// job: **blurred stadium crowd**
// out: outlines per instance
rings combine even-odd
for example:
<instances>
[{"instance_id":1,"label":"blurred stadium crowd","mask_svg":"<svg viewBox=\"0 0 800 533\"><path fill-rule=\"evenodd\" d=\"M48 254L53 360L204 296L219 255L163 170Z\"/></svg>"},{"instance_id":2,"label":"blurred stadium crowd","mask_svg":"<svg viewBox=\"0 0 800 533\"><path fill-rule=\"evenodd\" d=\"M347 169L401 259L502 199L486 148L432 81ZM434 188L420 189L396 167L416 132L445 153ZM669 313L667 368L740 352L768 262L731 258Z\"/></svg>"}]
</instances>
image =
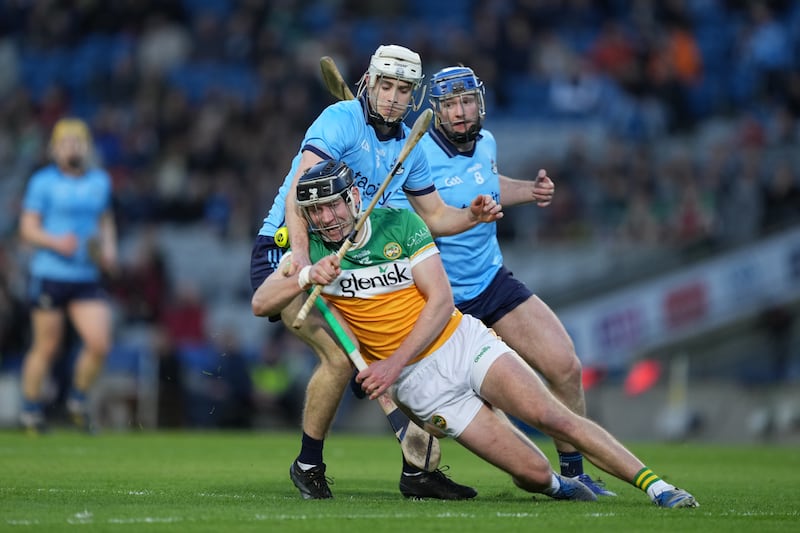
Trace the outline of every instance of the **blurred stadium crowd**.
<instances>
[{"instance_id":1,"label":"blurred stadium crowd","mask_svg":"<svg viewBox=\"0 0 800 533\"><path fill-rule=\"evenodd\" d=\"M473 0L381 2L366 0L4 0L0 5L0 225L0 355L5 363L25 350L25 312L20 302L25 281L16 237L19 203L27 178L47 160L47 138L55 120L69 114L86 119L92 127L99 161L113 177L116 214L122 241L136 240L121 281L113 282L123 326L145 324L160 331L154 350L165 355L196 342L205 345L207 358L234 352L238 341L220 333L212 340L204 323L209 291L177 281L156 235L166 226L203 227L222 241L242 243L243 255L223 260L243 263L235 303L247 311L246 270L250 245L308 125L331 99L320 83L318 59L331 54L353 87L377 44L397 42L420 52L426 74L458 61L472 67L487 85L488 127L499 133L506 124L530 124L532 135L513 144L537 159L515 155L502 171L521 177L545 166L558 186L554 206L537 212L536 234L531 234L529 217L510 217L502 232L509 242L533 239L539 243L621 242L709 251L743 244L800 222L800 4L791 1L681 0L544 0ZM565 124L576 132L557 153L537 153L538 136ZM244 366L275 357L277 342L286 342L278 332L265 346L244 346ZM268 389L288 390L287 380L302 380L305 368L284 372ZM601 143L579 135L590 124L603 130ZM177 358L161 357L161 377L179 372L169 366ZM213 259L196 250L194 262ZM217 280L231 273L223 267L214 274ZM241 379L252 386L252 374Z\"/></svg>"}]
</instances>

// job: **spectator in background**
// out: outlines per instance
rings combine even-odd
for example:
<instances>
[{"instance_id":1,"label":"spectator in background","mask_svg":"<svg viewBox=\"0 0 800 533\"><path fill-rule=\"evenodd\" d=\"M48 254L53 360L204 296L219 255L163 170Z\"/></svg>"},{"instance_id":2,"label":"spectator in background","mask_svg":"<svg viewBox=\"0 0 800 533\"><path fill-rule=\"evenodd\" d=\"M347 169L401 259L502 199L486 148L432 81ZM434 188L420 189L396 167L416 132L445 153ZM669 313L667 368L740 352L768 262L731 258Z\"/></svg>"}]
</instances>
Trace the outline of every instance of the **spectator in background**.
<instances>
[{"instance_id":1,"label":"spectator in background","mask_svg":"<svg viewBox=\"0 0 800 533\"><path fill-rule=\"evenodd\" d=\"M764 233L768 233L786 228L790 225L800 223L800 186L794 172L790 161L782 160L775 167L764 189L762 229Z\"/></svg>"},{"instance_id":2,"label":"spectator in background","mask_svg":"<svg viewBox=\"0 0 800 533\"><path fill-rule=\"evenodd\" d=\"M656 246L662 242L663 234L663 226L660 220L655 215L656 211L651 192L645 187L640 186L634 191L620 222L618 235L623 241L646 246Z\"/></svg>"},{"instance_id":3,"label":"spectator in background","mask_svg":"<svg viewBox=\"0 0 800 533\"><path fill-rule=\"evenodd\" d=\"M157 324L161 320L166 303L165 295L171 294L171 284L163 251L157 241L157 229L153 226L149 226L143 230L134 253L128 264L122 266L122 274L120 278L124 279L124 283L114 283L114 293L122 307L125 319L129 323Z\"/></svg>"},{"instance_id":4,"label":"spectator in background","mask_svg":"<svg viewBox=\"0 0 800 533\"><path fill-rule=\"evenodd\" d=\"M259 360L252 365L251 370L259 414L275 416L280 425L287 427L297 427L302 415L305 392L305 386L313 373L317 360L313 351L297 337L291 334L282 326L275 330L268 343L263 344Z\"/></svg>"},{"instance_id":5,"label":"spectator in background","mask_svg":"<svg viewBox=\"0 0 800 533\"><path fill-rule=\"evenodd\" d=\"M160 322L171 339L178 347L201 345L207 343L206 326L206 318L207 310L199 288L193 282L185 281L176 288L169 304L165 305L160 316Z\"/></svg>"},{"instance_id":6,"label":"spectator in background","mask_svg":"<svg viewBox=\"0 0 800 533\"><path fill-rule=\"evenodd\" d=\"M23 354L28 340L28 325L25 315L25 305L20 296L12 290L14 267L5 247L0 246L0 363L6 361L11 357Z\"/></svg>"},{"instance_id":7,"label":"spectator in background","mask_svg":"<svg viewBox=\"0 0 800 533\"><path fill-rule=\"evenodd\" d=\"M116 230L111 205L111 185L109 177L104 170L90 167L92 139L87 124L75 119L60 119L52 130L51 152L54 163L37 172L31 177L25 193L20 221L21 238L36 249L30 263L28 302L30 306L33 341L23 363L22 382L23 406L20 418L22 424L29 433L36 434L46 430L41 394L43 385L64 337L64 315L69 318L83 344L76 362L67 407L75 423L83 430L92 430L92 424L89 418L87 394L101 371L112 342L112 320L111 309L101 279L101 271L114 273L117 262Z\"/></svg>"}]
</instances>

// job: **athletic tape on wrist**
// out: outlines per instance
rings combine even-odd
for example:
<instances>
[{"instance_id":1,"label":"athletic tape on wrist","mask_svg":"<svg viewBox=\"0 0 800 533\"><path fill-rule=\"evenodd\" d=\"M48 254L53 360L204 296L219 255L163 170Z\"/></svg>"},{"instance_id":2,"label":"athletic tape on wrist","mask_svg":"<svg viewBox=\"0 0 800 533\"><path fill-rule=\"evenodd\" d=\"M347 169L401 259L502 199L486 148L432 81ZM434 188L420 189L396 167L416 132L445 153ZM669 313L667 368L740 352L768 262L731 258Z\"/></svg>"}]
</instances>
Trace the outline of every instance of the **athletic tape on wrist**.
<instances>
[{"instance_id":1,"label":"athletic tape on wrist","mask_svg":"<svg viewBox=\"0 0 800 533\"><path fill-rule=\"evenodd\" d=\"M298 275L298 283L301 289L305 290L311 283L310 280L310 276L311 266L307 265L301 269Z\"/></svg>"}]
</instances>

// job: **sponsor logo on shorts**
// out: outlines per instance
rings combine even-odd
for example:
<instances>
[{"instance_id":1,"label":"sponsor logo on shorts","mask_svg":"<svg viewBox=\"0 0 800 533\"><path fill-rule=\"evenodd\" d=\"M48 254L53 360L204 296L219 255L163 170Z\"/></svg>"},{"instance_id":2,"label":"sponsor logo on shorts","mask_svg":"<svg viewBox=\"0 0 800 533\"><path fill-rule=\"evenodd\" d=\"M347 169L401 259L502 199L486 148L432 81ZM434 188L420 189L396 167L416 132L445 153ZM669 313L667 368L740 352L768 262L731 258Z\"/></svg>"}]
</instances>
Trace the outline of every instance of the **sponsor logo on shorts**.
<instances>
[{"instance_id":1,"label":"sponsor logo on shorts","mask_svg":"<svg viewBox=\"0 0 800 533\"><path fill-rule=\"evenodd\" d=\"M388 259L393 260L399 257L402 251L401 247L398 243L394 242L390 242L385 245L383 251L383 255Z\"/></svg>"},{"instance_id":2,"label":"sponsor logo on shorts","mask_svg":"<svg viewBox=\"0 0 800 533\"><path fill-rule=\"evenodd\" d=\"M443 416L436 414L431 417L431 423L436 427L442 430L444 430L447 428L447 424L446 420Z\"/></svg>"},{"instance_id":3,"label":"sponsor logo on shorts","mask_svg":"<svg viewBox=\"0 0 800 533\"><path fill-rule=\"evenodd\" d=\"M475 357L474 361L476 364L489 349L489 345L482 347L481 349Z\"/></svg>"}]
</instances>

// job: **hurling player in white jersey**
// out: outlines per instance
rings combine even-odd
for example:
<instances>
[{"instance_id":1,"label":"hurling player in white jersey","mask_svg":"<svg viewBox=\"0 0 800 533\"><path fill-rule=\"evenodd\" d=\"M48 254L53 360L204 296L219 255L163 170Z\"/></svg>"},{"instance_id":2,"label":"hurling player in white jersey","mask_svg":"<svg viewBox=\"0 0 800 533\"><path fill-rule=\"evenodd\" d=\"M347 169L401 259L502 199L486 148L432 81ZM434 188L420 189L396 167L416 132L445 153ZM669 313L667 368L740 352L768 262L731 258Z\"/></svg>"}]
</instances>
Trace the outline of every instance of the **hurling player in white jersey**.
<instances>
[{"instance_id":1,"label":"hurling player in white jersey","mask_svg":"<svg viewBox=\"0 0 800 533\"><path fill-rule=\"evenodd\" d=\"M697 507L693 495L662 480L602 427L570 410L545 387L541 379L505 342L479 320L456 309L447 275L433 239L420 217L408 209L377 208L369 214L342 260L334 253L353 230L360 213L361 198L351 170L339 160L318 163L300 178L297 187L297 204L308 221L310 264L294 274L280 268L268 276L255 292L251 303L256 314L267 316L278 313L314 284L323 286L322 293L358 345L368 365L356 378L372 400L388 391L421 422L437 427L442 436L450 436L482 459L508 473L519 488L558 499L596 501L598 496L578 479L554 473L545 455L501 414L507 413L555 438L572 444L602 470L646 492L652 502L661 507ZM293 250L282 261L290 264Z\"/></svg>"},{"instance_id":2,"label":"hurling player in white jersey","mask_svg":"<svg viewBox=\"0 0 800 533\"><path fill-rule=\"evenodd\" d=\"M326 108L308 129L300 148L256 239L251 258L251 284L254 292L264 279L276 269L283 253L274 238L276 231L286 225L293 251L291 262L285 266L293 273L309 265L307 225L295 207L295 187L302 173L323 160L342 160L352 169L356 185L369 202L394 166L410 132L403 120L411 109L419 107L422 96L422 64L418 54L399 45L383 45L376 50L359 84L356 99L336 103ZM332 424L337 409L352 372L349 360L328 331L318 313L313 311L299 330L288 328L314 350L321 361L307 387L302 425L303 433L300 453L291 470L292 479L306 498L330 498L331 494L325 479L325 465L323 461L323 441ZM493 222L502 216L501 207L487 195L478 195L462 210L445 204L435 189L427 162L418 148L412 151L387 189L379 206L396 193L407 195L412 206L434 234L443 235L464 231L482 222ZM413 478L414 487L404 492L407 496L458 499L474 497L475 491L452 482L439 472L422 472L404 460L402 478ZM292 304L283 309L279 315L282 322L291 324L303 302L299 295Z\"/></svg>"},{"instance_id":3,"label":"hurling player in white jersey","mask_svg":"<svg viewBox=\"0 0 800 533\"><path fill-rule=\"evenodd\" d=\"M578 415L586 415L581 365L567 331L552 310L505 267L496 232L496 224L483 224L458 235L440 237L436 239L453 291L455 303L462 312L471 314L493 329L518 353L545 378L553 393ZM498 172L496 141L491 132L481 127L485 114L484 85L471 69L463 65L443 68L431 78L429 95L434 112L434 122L420 143L429 162L437 189L446 203L458 207L477 193L489 194L504 206L533 203L543 207L550 204L554 191L554 184L542 169L533 180L513 179ZM610 496L615 495L583 471L582 455L568 443L555 440L562 474L569 477L577 477L599 495ZM392 198L392 205L410 207L404 197Z\"/></svg>"}]
</instances>

